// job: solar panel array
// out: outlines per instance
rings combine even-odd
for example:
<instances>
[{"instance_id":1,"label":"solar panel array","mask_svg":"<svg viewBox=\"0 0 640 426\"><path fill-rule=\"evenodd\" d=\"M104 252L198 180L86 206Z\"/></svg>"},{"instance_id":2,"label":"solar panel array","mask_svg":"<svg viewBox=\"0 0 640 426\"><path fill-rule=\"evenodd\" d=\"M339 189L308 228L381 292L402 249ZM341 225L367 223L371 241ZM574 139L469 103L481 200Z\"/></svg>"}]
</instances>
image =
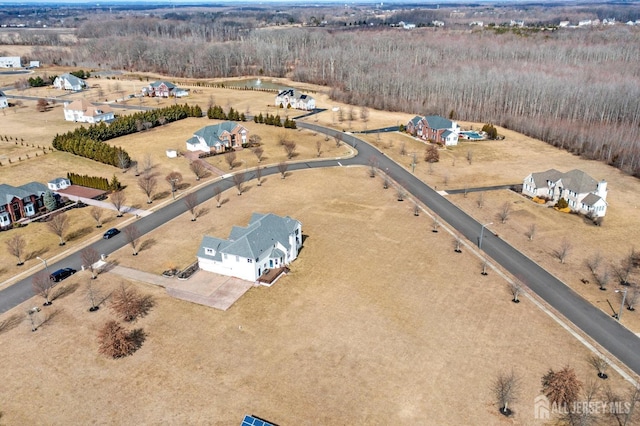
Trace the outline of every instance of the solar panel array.
<instances>
[{"instance_id":1,"label":"solar panel array","mask_svg":"<svg viewBox=\"0 0 640 426\"><path fill-rule=\"evenodd\" d=\"M255 417L250 415L245 415L245 416L241 424L241 426L275 426L273 424Z\"/></svg>"}]
</instances>

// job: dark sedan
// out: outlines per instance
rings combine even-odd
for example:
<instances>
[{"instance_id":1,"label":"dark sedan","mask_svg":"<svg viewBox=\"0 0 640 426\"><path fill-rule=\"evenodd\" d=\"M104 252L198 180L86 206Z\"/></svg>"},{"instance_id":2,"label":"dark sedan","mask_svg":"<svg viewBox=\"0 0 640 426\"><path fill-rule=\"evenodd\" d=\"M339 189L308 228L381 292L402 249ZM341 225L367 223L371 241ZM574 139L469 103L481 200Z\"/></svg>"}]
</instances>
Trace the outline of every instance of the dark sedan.
<instances>
[{"instance_id":1,"label":"dark sedan","mask_svg":"<svg viewBox=\"0 0 640 426\"><path fill-rule=\"evenodd\" d=\"M109 239L115 236L121 232L116 228L111 228L104 233L103 238L105 239Z\"/></svg>"}]
</instances>

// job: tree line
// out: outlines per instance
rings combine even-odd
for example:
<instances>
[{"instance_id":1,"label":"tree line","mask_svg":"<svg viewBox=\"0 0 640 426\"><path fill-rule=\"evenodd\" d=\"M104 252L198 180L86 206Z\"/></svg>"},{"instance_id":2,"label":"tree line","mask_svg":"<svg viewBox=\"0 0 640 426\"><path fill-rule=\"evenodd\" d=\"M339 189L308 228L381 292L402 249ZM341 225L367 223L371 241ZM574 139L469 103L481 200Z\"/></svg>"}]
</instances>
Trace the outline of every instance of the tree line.
<instances>
[{"instance_id":1,"label":"tree line","mask_svg":"<svg viewBox=\"0 0 640 426\"><path fill-rule=\"evenodd\" d=\"M113 177L111 181L107 178L96 176L82 175L71 172L67 172L67 177L72 184L92 188L103 190L105 191L116 190L116 191L121 189L121 184L115 175Z\"/></svg>"}]
</instances>

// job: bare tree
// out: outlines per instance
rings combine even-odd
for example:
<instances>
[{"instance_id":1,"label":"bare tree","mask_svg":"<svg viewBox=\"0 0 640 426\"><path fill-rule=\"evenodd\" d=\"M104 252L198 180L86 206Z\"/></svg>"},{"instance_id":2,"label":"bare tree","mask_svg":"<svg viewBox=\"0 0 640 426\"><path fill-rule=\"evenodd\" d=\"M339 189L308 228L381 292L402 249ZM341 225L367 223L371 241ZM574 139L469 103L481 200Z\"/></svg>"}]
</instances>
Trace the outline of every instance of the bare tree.
<instances>
[{"instance_id":1,"label":"bare tree","mask_svg":"<svg viewBox=\"0 0 640 426\"><path fill-rule=\"evenodd\" d=\"M462 253L461 246L462 248L462 238L459 234L455 233L454 236L454 251L457 253Z\"/></svg>"},{"instance_id":2,"label":"bare tree","mask_svg":"<svg viewBox=\"0 0 640 426\"><path fill-rule=\"evenodd\" d=\"M129 225L123 231L127 242L131 247L133 251L132 255L137 256L139 251L137 250L139 239L141 235L139 229L134 225Z\"/></svg>"},{"instance_id":3,"label":"bare tree","mask_svg":"<svg viewBox=\"0 0 640 426\"><path fill-rule=\"evenodd\" d=\"M196 221L198 214L197 208L198 204L197 194L194 192L189 192L183 199L185 205L190 213L191 213L192 217L191 221Z\"/></svg>"},{"instance_id":4,"label":"bare tree","mask_svg":"<svg viewBox=\"0 0 640 426\"><path fill-rule=\"evenodd\" d=\"M9 253L17 258L17 266L20 266L24 264L23 258L27 244L25 239L20 235L17 234L12 236L12 237L5 241L6 246Z\"/></svg>"},{"instance_id":5,"label":"bare tree","mask_svg":"<svg viewBox=\"0 0 640 426\"><path fill-rule=\"evenodd\" d=\"M91 274L91 279L97 278L97 273L96 275L94 264L100 260L100 256L98 252L94 248L89 246L85 248L81 251L81 255L82 263L85 267L85 268L89 270Z\"/></svg>"},{"instance_id":6,"label":"bare tree","mask_svg":"<svg viewBox=\"0 0 640 426\"><path fill-rule=\"evenodd\" d=\"M111 308L119 318L126 322L132 322L141 317L147 314L153 305L153 302L151 298L140 294L132 287L127 287L123 282L113 293L111 300Z\"/></svg>"},{"instance_id":7,"label":"bare tree","mask_svg":"<svg viewBox=\"0 0 640 426\"><path fill-rule=\"evenodd\" d=\"M47 223L48 230L54 234L59 237L59 246L65 245L65 238L64 238L69 226L69 219L66 213L57 213L59 214L52 215Z\"/></svg>"},{"instance_id":8,"label":"bare tree","mask_svg":"<svg viewBox=\"0 0 640 426\"><path fill-rule=\"evenodd\" d=\"M398 186L396 189L396 197L397 201L401 202L404 201L405 193L403 188L399 185Z\"/></svg>"},{"instance_id":9,"label":"bare tree","mask_svg":"<svg viewBox=\"0 0 640 426\"><path fill-rule=\"evenodd\" d=\"M124 357L132 354L136 349L136 344L127 331L119 324L115 320L110 320L100 329L98 335L99 353L115 359Z\"/></svg>"},{"instance_id":10,"label":"bare tree","mask_svg":"<svg viewBox=\"0 0 640 426\"><path fill-rule=\"evenodd\" d=\"M287 170L288 168L288 164L285 162L280 162L277 167L281 175L281 179L285 179Z\"/></svg>"},{"instance_id":11,"label":"bare tree","mask_svg":"<svg viewBox=\"0 0 640 426\"><path fill-rule=\"evenodd\" d=\"M317 157L320 157L322 153L322 141L317 139L316 144Z\"/></svg>"},{"instance_id":12,"label":"bare tree","mask_svg":"<svg viewBox=\"0 0 640 426\"><path fill-rule=\"evenodd\" d=\"M95 220L96 224L96 228L101 228L102 226L102 220L103 212L102 208L95 206L93 206L90 210L90 214L93 219Z\"/></svg>"},{"instance_id":13,"label":"bare tree","mask_svg":"<svg viewBox=\"0 0 640 426\"><path fill-rule=\"evenodd\" d=\"M521 284L517 281L514 280L509 282L510 287L510 291L513 297L511 302L518 303L519 303L519 296L522 292L522 288Z\"/></svg>"},{"instance_id":14,"label":"bare tree","mask_svg":"<svg viewBox=\"0 0 640 426\"><path fill-rule=\"evenodd\" d=\"M595 276L600 265L602 261L602 256L600 252L595 252L592 256L588 258L585 262L591 273Z\"/></svg>"},{"instance_id":15,"label":"bare tree","mask_svg":"<svg viewBox=\"0 0 640 426\"><path fill-rule=\"evenodd\" d=\"M91 305L89 309L88 308L89 312L94 312L99 310L99 299L100 295L98 290L94 287L93 280L89 279L87 283L86 293L88 298Z\"/></svg>"},{"instance_id":16,"label":"bare tree","mask_svg":"<svg viewBox=\"0 0 640 426\"><path fill-rule=\"evenodd\" d=\"M121 150L119 150L117 154L117 159L118 167L125 173L130 166L131 165L131 161L128 155L125 151Z\"/></svg>"},{"instance_id":17,"label":"bare tree","mask_svg":"<svg viewBox=\"0 0 640 426\"><path fill-rule=\"evenodd\" d=\"M181 173L176 171L171 171L165 178L165 180L169 183L171 188L172 198L175 199L175 193L179 184L181 183L183 178Z\"/></svg>"},{"instance_id":18,"label":"bare tree","mask_svg":"<svg viewBox=\"0 0 640 426\"><path fill-rule=\"evenodd\" d=\"M110 197L110 201L111 203L114 207L117 212L117 217L121 217L123 216L122 209L126 201L126 197L123 191L119 190L112 193Z\"/></svg>"},{"instance_id":19,"label":"bare tree","mask_svg":"<svg viewBox=\"0 0 640 426\"><path fill-rule=\"evenodd\" d=\"M399 152L401 156L405 156L407 153L406 147L406 143L404 142L402 142L400 146L400 148Z\"/></svg>"},{"instance_id":20,"label":"bare tree","mask_svg":"<svg viewBox=\"0 0 640 426\"><path fill-rule=\"evenodd\" d=\"M639 285L635 283L631 283L627 293L626 300L627 308L630 312L635 310L635 305L640 297L640 289Z\"/></svg>"},{"instance_id":21,"label":"bare tree","mask_svg":"<svg viewBox=\"0 0 640 426\"><path fill-rule=\"evenodd\" d=\"M413 212L415 217L419 216L420 210L420 205L416 202L414 200L413 207Z\"/></svg>"},{"instance_id":22,"label":"bare tree","mask_svg":"<svg viewBox=\"0 0 640 426\"><path fill-rule=\"evenodd\" d=\"M155 166L155 165L152 158L150 154L145 154L141 163L141 172L144 173L149 173Z\"/></svg>"},{"instance_id":23,"label":"bare tree","mask_svg":"<svg viewBox=\"0 0 640 426\"><path fill-rule=\"evenodd\" d=\"M533 241L534 238L537 230L537 226L535 223L531 223L525 233L529 241Z\"/></svg>"},{"instance_id":24,"label":"bare tree","mask_svg":"<svg viewBox=\"0 0 640 426\"><path fill-rule=\"evenodd\" d=\"M425 150L425 155L424 160L428 163L434 163L439 161L439 153L437 147L434 145L428 145Z\"/></svg>"},{"instance_id":25,"label":"bare tree","mask_svg":"<svg viewBox=\"0 0 640 426\"><path fill-rule=\"evenodd\" d=\"M249 136L249 142L250 146L255 147L259 146L260 145L262 140L261 136L256 134L253 134Z\"/></svg>"},{"instance_id":26,"label":"bare tree","mask_svg":"<svg viewBox=\"0 0 640 426\"><path fill-rule=\"evenodd\" d=\"M261 186L262 184L262 175L263 171L261 167L259 166L258 165L255 169L255 174L257 182L257 186Z\"/></svg>"},{"instance_id":27,"label":"bare tree","mask_svg":"<svg viewBox=\"0 0 640 426\"><path fill-rule=\"evenodd\" d=\"M287 140L283 143L283 147L286 153L288 159L292 159L295 154L296 148L296 142Z\"/></svg>"},{"instance_id":28,"label":"bare tree","mask_svg":"<svg viewBox=\"0 0 640 426\"><path fill-rule=\"evenodd\" d=\"M378 162L376 158L372 156L373 157L370 157L368 161L369 173L369 177L374 178L376 175L378 167Z\"/></svg>"},{"instance_id":29,"label":"bare tree","mask_svg":"<svg viewBox=\"0 0 640 426\"><path fill-rule=\"evenodd\" d=\"M47 100L43 98L39 98L37 102L36 108L38 112L46 112L48 109L49 104Z\"/></svg>"},{"instance_id":30,"label":"bare tree","mask_svg":"<svg viewBox=\"0 0 640 426\"><path fill-rule=\"evenodd\" d=\"M244 183L246 179L246 175L245 172L239 172L235 174L234 174L232 178L234 183L234 185L237 191L238 196L242 195L242 193L244 189Z\"/></svg>"},{"instance_id":31,"label":"bare tree","mask_svg":"<svg viewBox=\"0 0 640 426\"><path fill-rule=\"evenodd\" d=\"M216 184L213 189L214 197L217 203L216 207L219 208L221 207L221 201L222 193L219 187Z\"/></svg>"},{"instance_id":32,"label":"bare tree","mask_svg":"<svg viewBox=\"0 0 640 426\"><path fill-rule=\"evenodd\" d=\"M487 259L485 257L482 262L482 270L481 274L486 276L487 274L488 276L488 266L489 264Z\"/></svg>"},{"instance_id":33,"label":"bare tree","mask_svg":"<svg viewBox=\"0 0 640 426\"><path fill-rule=\"evenodd\" d=\"M147 204L151 204L153 201L158 182L157 175L153 173L149 172L145 172L137 178L137 182L138 186L143 192L147 197Z\"/></svg>"},{"instance_id":34,"label":"bare tree","mask_svg":"<svg viewBox=\"0 0 640 426\"><path fill-rule=\"evenodd\" d=\"M230 170L234 169L236 158L236 151L232 150L224 154L224 158L225 162L229 165Z\"/></svg>"},{"instance_id":35,"label":"bare tree","mask_svg":"<svg viewBox=\"0 0 640 426\"><path fill-rule=\"evenodd\" d=\"M476 204L479 209L482 209L484 206L484 193L482 192L480 192L476 200Z\"/></svg>"},{"instance_id":36,"label":"bare tree","mask_svg":"<svg viewBox=\"0 0 640 426\"><path fill-rule=\"evenodd\" d=\"M503 203L500 210L498 214L500 221L504 224L509 219L511 212L511 203L507 202Z\"/></svg>"},{"instance_id":37,"label":"bare tree","mask_svg":"<svg viewBox=\"0 0 640 426\"><path fill-rule=\"evenodd\" d=\"M542 377L542 393L547 396L550 402L561 406L570 405L578 399L582 387L582 383L578 378L573 368L566 366L557 372L551 369Z\"/></svg>"},{"instance_id":38,"label":"bare tree","mask_svg":"<svg viewBox=\"0 0 640 426\"><path fill-rule=\"evenodd\" d=\"M588 358L588 361L591 366L593 366L597 371L598 378L605 379L609 378L606 372L609 366L609 362L606 357L595 354L591 354Z\"/></svg>"},{"instance_id":39,"label":"bare tree","mask_svg":"<svg viewBox=\"0 0 640 426\"><path fill-rule=\"evenodd\" d=\"M620 265L614 268L614 272L616 275L621 285L629 285L629 279L631 275L634 268L634 264L636 256L635 250L631 249L630 253L621 260Z\"/></svg>"},{"instance_id":40,"label":"bare tree","mask_svg":"<svg viewBox=\"0 0 640 426\"><path fill-rule=\"evenodd\" d=\"M368 108L366 106L362 106L360 110L360 116L361 120L365 123L364 129L365 127L365 131L367 127L367 123L369 120L369 116L370 116Z\"/></svg>"},{"instance_id":41,"label":"bare tree","mask_svg":"<svg viewBox=\"0 0 640 426\"><path fill-rule=\"evenodd\" d=\"M389 177L385 174L383 178L383 189L388 189L390 184L390 182Z\"/></svg>"},{"instance_id":42,"label":"bare tree","mask_svg":"<svg viewBox=\"0 0 640 426\"><path fill-rule=\"evenodd\" d=\"M258 160L258 163L262 163L261 162L263 158L264 151L263 148L262 148L258 146L252 150L253 154L255 155Z\"/></svg>"},{"instance_id":43,"label":"bare tree","mask_svg":"<svg viewBox=\"0 0 640 426\"><path fill-rule=\"evenodd\" d=\"M599 290L605 291L608 283L610 279L610 274L609 269L605 267L602 271L598 273L597 270L593 275L593 277L596 282L599 286Z\"/></svg>"},{"instance_id":44,"label":"bare tree","mask_svg":"<svg viewBox=\"0 0 640 426\"><path fill-rule=\"evenodd\" d=\"M433 233L437 233L440 226L440 221L438 216L434 214L432 220L432 231Z\"/></svg>"},{"instance_id":45,"label":"bare tree","mask_svg":"<svg viewBox=\"0 0 640 426\"><path fill-rule=\"evenodd\" d=\"M342 133L338 132L333 136L334 141L336 145L336 148L339 148L341 144L343 137Z\"/></svg>"},{"instance_id":46,"label":"bare tree","mask_svg":"<svg viewBox=\"0 0 640 426\"><path fill-rule=\"evenodd\" d=\"M49 272L45 270L37 273L33 276L32 281L32 286L35 294L42 296L46 300L43 304L44 306L48 306L52 304L50 299L52 290L54 285L54 281L50 277Z\"/></svg>"},{"instance_id":47,"label":"bare tree","mask_svg":"<svg viewBox=\"0 0 640 426\"><path fill-rule=\"evenodd\" d=\"M517 400L519 394L521 382L520 378L512 371L499 373L492 385L492 391L500 408L500 413L506 416L509 416L514 412L508 407Z\"/></svg>"},{"instance_id":48,"label":"bare tree","mask_svg":"<svg viewBox=\"0 0 640 426\"><path fill-rule=\"evenodd\" d=\"M554 254L557 259L563 264L565 263L566 259L570 252L572 248L572 246L568 239L564 238L563 238L558 249L554 251Z\"/></svg>"},{"instance_id":49,"label":"bare tree","mask_svg":"<svg viewBox=\"0 0 640 426\"><path fill-rule=\"evenodd\" d=\"M205 163L201 160L195 160L190 163L190 169L194 174L196 177L196 181L198 181L202 178L206 176L207 170Z\"/></svg>"}]
</instances>

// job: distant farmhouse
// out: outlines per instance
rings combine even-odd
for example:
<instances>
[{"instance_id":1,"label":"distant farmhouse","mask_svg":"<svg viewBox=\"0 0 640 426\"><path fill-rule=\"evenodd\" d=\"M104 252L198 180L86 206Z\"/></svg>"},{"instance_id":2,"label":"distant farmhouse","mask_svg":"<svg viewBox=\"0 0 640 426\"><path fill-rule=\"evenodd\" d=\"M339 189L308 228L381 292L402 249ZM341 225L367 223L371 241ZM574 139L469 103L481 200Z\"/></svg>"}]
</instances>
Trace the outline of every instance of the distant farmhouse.
<instances>
[{"instance_id":1,"label":"distant farmhouse","mask_svg":"<svg viewBox=\"0 0 640 426\"><path fill-rule=\"evenodd\" d=\"M65 120L68 121L92 123L97 123L102 121L109 122L114 120L114 112L108 105L96 105L91 103L84 99L79 99L70 103L66 102L64 104L64 112Z\"/></svg>"},{"instance_id":2,"label":"distant farmhouse","mask_svg":"<svg viewBox=\"0 0 640 426\"><path fill-rule=\"evenodd\" d=\"M525 178L523 184L523 194L533 197L547 199L557 202L561 197L566 200L570 209L579 213L601 217L605 216L607 208L607 183L604 179L599 182L580 170L575 169L565 173L560 172L554 168L543 172L532 173Z\"/></svg>"},{"instance_id":3,"label":"distant farmhouse","mask_svg":"<svg viewBox=\"0 0 640 426\"><path fill-rule=\"evenodd\" d=\"M458 144L460 130L460 126L454 121L449 120L439 116L416 116L406 125L406 131L414 136L426 141L430 141L447 146L453 146Z\"/></svg>"},{"instance_id":4,"label":"distant farmhouse","mask_svg":"<svg viewBox=\"0 0 640 426\"><path fill-rule=\"evenodd\" d=\"M142 88L142 93L146 96L157 97L161 97L165 98L174 97L178 98L188 96L188 91L179 88L175 85L169 82L165 81L156 81L149 84L149 86Z\"/></svg>"},{"instance_id":5,"label":"distant farmhouse","mask_svg":"<svg viewBox=\"0 0 640 426\"><path fill-rule=\"evenodd\" d=\"M0 108L7 108L8 106L8 100L4 93L0 91Z\"/></svg>"},{"instance_id":6,"label":"distant farmhouse","mask_svg":"<svg viewBox=\"0 0 640 426\"><path fill-rule=\"evenodd\" d=\"M68 73L66 73L55 78L53 85L55 88L63 90L81 91L82 89L87 87L86 81L82 79Z\"/></svg>"},{"instance_id":7,"label":"distant farmhouse","mask_svg":"<svg viewBox=\"0 0 640 426\"><path fill-rule=\"evenodd\" d=\"M0 68L20 68L21 66L21 61L20 57L0 57Z\"/></svg>"},{"instance_id":8,"label":"distant farmhouse","mask_svg":"<svg viewBox=\"0 0 640 426\"><path fill-rule=\"evenodd\" d=\"M282 217L272 214L253 213L247 228L234 226L227 240L207 236L203 237L197 256L200 269L253 282L272 269L284 268L297 258L302 242L301 222L289 217Z\"/></svg>"},{"instance_id":9,"label":"distant farmhouse","mask_svg":"<svg viewBox=\"0 0 640 426\"><path fill-rule=\"evenodd\" d=\"M278 93L275 99L275 104L277 107L288 108L292 108L302 110L312 110L316 107L314 98L308 95L300 93L300 92L292 88L288 88Z\"/></svg>"},{"instance_id":10,"label":"distant farmhouse","mask_svg":"<svg viewBox=\"0 0 640 426\"><path fill-rule=\"evenodd\" d=\"M197 131L186 143L187 150L192 151L201 151L207 153L220 153L227 150L241 148L247 141L248 130L240 124L231 121L227 121L219 124L207 126Z\"/></svg>"},{"instance_id":11,"label":"distant farmhouse","mask_svg":"<svg viewBox=\"0 0 640 426\"><path fill-rule=\"evenodd\" d=\"M0 184L0 228L4 229L8 227L22 219L34 216L44 207L43 195L47 190L46 186L37 182L32 182L21 186L15 187L5 184Z\"/></svg>"}]
</instances>

